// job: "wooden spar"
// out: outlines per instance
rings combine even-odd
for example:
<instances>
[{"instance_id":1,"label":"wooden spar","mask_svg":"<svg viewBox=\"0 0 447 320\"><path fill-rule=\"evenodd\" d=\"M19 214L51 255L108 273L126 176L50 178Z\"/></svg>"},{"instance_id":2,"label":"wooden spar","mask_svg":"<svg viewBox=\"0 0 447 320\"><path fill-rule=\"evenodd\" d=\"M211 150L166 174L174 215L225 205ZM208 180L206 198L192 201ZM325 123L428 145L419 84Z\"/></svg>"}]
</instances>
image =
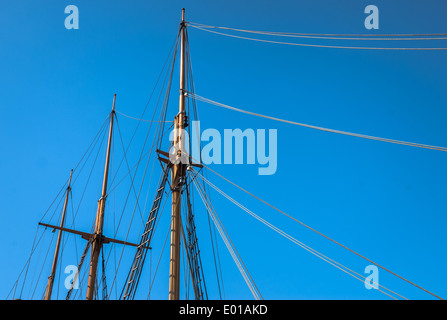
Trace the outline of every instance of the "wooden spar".
<instances>
[{"instance_id":1,"label":"wooden spar","mask_svg":"<svg viewBox=\"0 0 447 320\"><path fill-rule=\"evenodd\" d=\"M48 280L47 288L46 289L45 300L51 300L52 291L53 287L56 270L62 235L62 230L59 230L58 235L56 246L51 272L49 277ZM73 168L70 173L69 181L67 186L65 198L62 215L61 219L60 228L63 228L66 214L67 206L69 195L71 188L71 181L73 172Z\"/></svg>"},{"instance_id":2,"label":"wooden spar","mask_svg":"<svg viewBox=\"0 0 447 320\"><path fill-rule=\"evenodd\" d=\"M185 165L179 161L171 167L171 187L172 193L171 216L171 230L170 253L169 288L169 300L179 300L180 284L180 225L181 203L181 190L185 175ZM181 154L184 150L184 143L182 134L184 127L183 117L185 114L185 98L184 94L185 84L185 33L186 29L185 20L185 9L182 9L181 34L180 70L180 85L179 112L174 119L175 130L174 131L174 148L177 152L177 158L182 159Z\"/></svg>"},{"instance_id":3,"label":"wooden spar","mask_svg":"<svg viewBox=\"0 0 447 320\"><path fill-rule=\"evenodd\" d=\"M110 117L110 124L108 140L104 174L101 197L98 201L97 213L96 217L95 228L95 232L93 238L92 244L90 266L86 300L92 300L94 296L98 261L103 242L103 229L105 205L106 201L107 193L107 186L108 178L111 147L113 127L114 122L115 106L116 94L114 94L112 110Z\"/></svg>"},{"instance_id":4,"label":"wooden spar","mask_svg":"<svg viewBox=\"0 0 447 320\"><path fill-rule=\"evenodd\" d=\"M47 227L65 232L68 232L74 234L79 235L84 239L89 240L94 238L95 234L96 233L91 233L80 231L52 225L38 222L40 223L37 223L42 226ZM137 247L142 247L146 249L151 249L150 247L146 246L142 246L138 244L107 237L103 236L102 238L102 242L103 244L112 242L113 243L121 244L126 245Z\"/></svg>"}]
</instances>

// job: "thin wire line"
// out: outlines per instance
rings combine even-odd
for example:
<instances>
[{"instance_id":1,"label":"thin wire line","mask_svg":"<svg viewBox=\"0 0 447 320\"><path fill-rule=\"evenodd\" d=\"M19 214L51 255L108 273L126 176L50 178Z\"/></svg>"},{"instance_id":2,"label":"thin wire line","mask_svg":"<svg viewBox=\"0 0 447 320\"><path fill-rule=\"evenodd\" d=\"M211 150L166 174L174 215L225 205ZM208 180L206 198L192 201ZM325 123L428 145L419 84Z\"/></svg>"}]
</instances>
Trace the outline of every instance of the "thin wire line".
<instances>
[{"instance_id":1,"label":"thin wire line","mask_svg":"<svg viewBox=\"0 0 447 320\"><path fill-rule=\"evenodd\" d=\"M209 205L207 199L206 195L202 191L198 183L194 180L194 184L199 192L200 197L207 209L214 223L217 228L219 233L227 248L234 261L245 281L250 290L255 298L256 299L263 299L263 298L246 267L242 260L229 236L224 227L220 219L212 206Z\"/></svg>"},{"instance_id":2,"label":"thin wire line","mask_svg":"<svg viewBox=\"0 0 447 320\"><path fill-rule=\"evenodd\" d=\"M280 234L289 240L302 247L308 251L329 263L335 266L334 263L357 275L366 279L367 278L352 270L330 258L291 236L254 213L231 197L209 181L200 174L198 175L210 186L230 201L249 214L259 221L267 226L276 232ZM387 290L403 298L408 300L408 299L377 283L373 281L371 281L375 284L382 287ZM333 263L329 262L332 261Z\"/></svg>"},{"instance_id":3,"label":"thin wire line","mask_svg":"<svg viewBox=\"0 0 447 320\"><path fill-rule=\"evenodd\" d=\"M369 259L355 251L349 248L326 235L309 226L304 223L272 205L251 193L228 179L224 177L204 164L201 164L215 174L228 182L251 196L267 205L280 213L293 220L299 223L310 230L320 235L341 247L347 250L369 262L397 277L418 288L441 300L445 300L437 295L420 286L397 274L388 269L381 265Z\"/></svg>"},{"instance_id":4,"label":"thin wire line","mask_svg":"<svg viewBox=\"0 0 447 320\"><path fill-rule=\"evenodd\" d=\"M223 104L200 96L195 94L189 93L185 93L194 99L213 105L224 108L239 112L256 116L272 120L291 124L314 129L322 131L334 133L362 138L372 140L391 143L409 146L440 151L447 151L446 147L435 146L397 140L366 135L354 133L311 125L301 123L269 116L240 109Z\"/></svg>"},{"instance_id":5,"label":"thin wire line","mask_svg":"<svg viewBox=\"0 0 447 320\"><path fill-rule=\"evenodd\" d=\"M410 50L425 51L432 51L447 50L447 48L417 48L391 47L365 47L343 46L323 45L311 44L295 43L269 40L254 38L245 37L223 33L202 28L194 25L189 25L192 27L204 31L220 35L241 39L268 43L289 45L307 47L325 48L344 49L369 50L399 50L406 51Z\"/></svg>"},{"instance_id":6,"label":"thin wire line","mask_svg":"<svg viewBox=\"0 0 447 320\"><path fill-rule=\"evenodd\" d=\"M21 294L22 294L26 279L26 275L28 271L30 263L31 263L31 259L40 241L45 233L46 232L42 232L36 244L36 241L39 229L39 225L36 229L36 233L35 234L31 251L27 260L24 266L19 274L10 291L6 297L6 299L8 299L12 292L12 299L14 299L16 291L17 291L19 285L19 281L22 274L25 270L25 274L22 286L21 292L19 296L19 300L21 298Z\"/></svg>"},{"instance_id":7,"label":"thin wire line","mask_svg":"<svg viewBox=\"0 0 447 320\"><path fill-rule=\"evenodd\" d=\"M130 116L123 113L119 111L115 110L115 112L119 114L128 118L144 122L172 122L174 121L158 121L142 119Z\"/></svg>"},{"instance_id":8,"label":"thin wire line","mask_svg":"<svg viewBox=\"0 0 447 320\"><path fill-rule=\"evenodd\" d=\"M168 231L165 238L164 243L162 247L162 250L159 257L157 265L155 270L154 275L151 280L148 294L146 300L149 300L150 298L151 291L157 274L158 268L160 264L161 260L167 241L169 235L171 230L171 228L169 225Z\"/></svg>"},{"instance_id":9,"label":"thin wire line","mask_svg":"<svg viewBox=\"0 0 447 320\"><path fill-rule=\"evenodd\" d=\"M411 40L447 40L447 34L384 34L316 34L294 33L279 32L261 31L249 30L226 27L206 25L195 23L187 23L192 27L200 27L206 29L220 29L241 32L265 35L299 38L320 39L343 40L380 40L391 41L402 40L406 41ZM385 38L379 38L381 37L387 37Z\"/></svg>"},{"instance_id":10,"label":"thin wire line","mask_svg":"<svg viewBox=\"0 0 447 320\"><path fill-rule=\"evenodd\" d=\"M311 253L339 269L359 280L363 282L366 277L352 270L338 262L326 256L314 249L293 237L288 234L259 216L238 202L230 196L224 192L205 178L198 172L199 177L201 177L205 183L206 183L223 196L243 210L262 223L287 239L298 245L307 251ZM397 293L373 281L372 282L377 285L381 287L404 299L408 300L408 299ZM397 300L396 298L383 291L379 289L377 289L381 292ZM350 272L364 278L363 280L353 276Z\"/></svg>"}]
</instances>

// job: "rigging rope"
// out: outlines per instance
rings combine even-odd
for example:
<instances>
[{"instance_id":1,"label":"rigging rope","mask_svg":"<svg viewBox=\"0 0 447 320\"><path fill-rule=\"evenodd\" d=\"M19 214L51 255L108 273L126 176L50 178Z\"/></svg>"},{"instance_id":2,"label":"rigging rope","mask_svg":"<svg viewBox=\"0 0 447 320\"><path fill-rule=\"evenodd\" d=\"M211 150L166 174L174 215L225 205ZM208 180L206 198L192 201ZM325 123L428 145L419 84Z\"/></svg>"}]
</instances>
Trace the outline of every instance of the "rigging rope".
<instances>
[{"instance_id":1,"label":"rigging rope","mask_svg":"<svg viewBox=\"0 0 447 320\"><path fill-rule=\"evenodd\" d=\"M208 28L215 28L232 30L245 32L256 33L268 34L277 35L283 34L288 35L297 35L320 36L345 36L352 37L356 36L373 37L434 37L447 36L447 33L442 33L420 34L348 34L314 33L293 33L287 32L265 31L256 31L252 30L240 29L225 27L214 26L193 22L185 22L191 26L195 25Z\"/></svg>"},{"instance_id":2,"label":"rigging rope","mask_svg":"<svg viewBox=\"0 0 447 320\"><path fill-rule=\"evenodd\" d=\"M80 272L85 258L92 243L92 241L90 238L87 242L79 262L77 268L77 272L76 270L75 276L72 282L66 296L65 300L69 300L72 292L77 281L78 281Z\"/></svg>"},{"instance_id":3,"label":"rigging rope","mask_svg":"<svg viewBox=\"0 0 447 320\"><path fill-rule=\"evenodd\" d=\"M171 231L170 225L167 231L168 231L165 238L162 248L162 250L159 257L157 265L155 270L154 275L151 280L150 283L149 291L147 296L147 300L150 300L150 296L153 285L157 274L158 268L160 264L163 254L168 238L169 235Z\"/></svg>"},{"instance_id":4,"label":"rigging rope","mask_svg":"<svg viewBox=\"0 0 447 320\"><path fill-rule=\"evenodd\" d=\"M441 300L445 300L437 295L420 286L401 276L395 273L383 266L367 258L359 253L340 243L326 235L307 225L301 221L293 217L253 194L226 178L221 175L204 164L202 162L202 165L215 174L226 181L243 191L249 195L265 204L287 217L299 223L310 230L320 235L341 247L345 249L367 261L371 263L393 275L420 289Z\"/></svg>"},{"instance_id":5,"label":"rigging rope","mask_svg":"<svg viewBox=\"0 0 447 320\"><path fill-rule=\"evenodd\" d=\"M291 33L283 32L261 31L249 30L218 26L213 26L191 22L187 23L192 27L198 27L208 29L218 29L249 33L273 36L277 36L299 38L320 39L343 40L383 40L387 41L406 40L447 40L447 34L443 33L433 34L327 34L305 33Z\"/></svg>"},{"instance_id":6,"label":"rigging rope","mask_svg":"<svg viewBox=\"0 0 447 320\"><path fill-rule=\"evenodd\" d=\"M306 47L326 48L343 49L366 50L396 50L407 51L411 50L424 51L432 51L447 50L447 48L443 47L390 47L369 47L347 46L325 45L309 44L288 42L268 40L264 39L246 37L230 34L215 31L200 27L196 25L189 25L192 27L204 31L224 36L253 41L269 43L278 44Z\"/></svg>"},{"instance_id":7,"label":"rigging rope","mask_svg":"<svg viewBox=\"0 0 447 320\"><path fill-rule=\"evenodd\" d=\"M149 120L133 117L125 114L119 111L115 110L115 112L119 114L128 118L140 121L147 122L161 122L170 123L174 121L163 121Z\"/></svg>"},{"instance_id":8,"label":"rigging rope","mask_svg":"<svg viewBox=\"0 0 447 320\"><path fill-rule=\"evenodd\" d=\"M217 238L215 234L215 227L214 230L214 236L213 238L213 233L211 227L210 215L207 215L211 242L213 255L215 270L217 280L219 295L221 301L222 299L222 292L223 290L224 292L223 279L222 282L222 291L221 289L221 281L218 279L222 278L222 274L220 278L219 277L219 270L221 270L220 258L218 261L219 263L219 268L218 270L218 265L216 259L216 254L217 248L216 251L214 245L216 242L216 249L217 247ZM192 181L194 181L195 177L194 177Z\"/></svg>"},{"instance_id":9,"label":"rigging rope","mask_svg":"<svg viewBox=\"0 0 447 320\"><path fill-rule=\"evenodd\" d=\"M202 178L202 180L223 196L240 208L265 225L281 235L287 239L298 245L304 249L309 252L332 265L351 276L363 282L366 278L366 277L352 270L332 259L326 256L314 249L293 237L276 227L253 212L238 202L213 184L199 173L198 172L198 176ZM408 299L397 293L373 281L371 282L378 286L379 286L388 291L398 296L407 300ZM381 292L397 300L395 297L379 289L377 289ZM360 277L364 279L360 279Z\"/></svg>"},{"instance_id":10,"label":"rigging rope","mask_svg":"<svg viewBox=\"0 0 447 320\"><path fill-rule=\"evenodd\" d=\"M198 184L196 180L193 181L199 193L200 197L203 202L217 229L228 250L234 261L245 281L251 292L256 300L263 299L257 287L239 255L232 244L232 242L227 233L224 229L222 229L223 226L213 207L209 204L206 196Z\"/></svg>"},{"instance_id":11,"label":"rigging rope","mask_svg":"<svg viewBox=\"0 0 447 320\"><path fill-rule=\"evenodd\" d=\"M231 110L264 118L272 120L291 124L303 127L305 127L322 131L340 134L350 136L366 139L397 144L420 148L442 151L446 152L447 148L445 147L436 146L396 140L392 139L384 138L361 134L327 128L301 123L269 116L261 114L248 111L230 106L208 99L193 93L185 92L186 95L196 100L204 102L212 105Z\"/></svg>"}]
</instances>

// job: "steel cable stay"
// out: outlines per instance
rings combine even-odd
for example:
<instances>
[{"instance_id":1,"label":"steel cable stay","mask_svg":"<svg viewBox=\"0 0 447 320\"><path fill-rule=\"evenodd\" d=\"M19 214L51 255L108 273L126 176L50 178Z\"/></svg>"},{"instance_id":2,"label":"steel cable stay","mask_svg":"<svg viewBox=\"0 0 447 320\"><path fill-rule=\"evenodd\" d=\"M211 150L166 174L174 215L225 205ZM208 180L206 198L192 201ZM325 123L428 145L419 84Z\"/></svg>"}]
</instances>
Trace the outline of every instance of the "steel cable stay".
<instances>
[{"instance_id":1,"label":"steel cable stay","mask_svg":"<svg viewBox=\"0 0 447 320\"><path fill-rule=\"evenodd\" d=\"M217 224L214 225L216 226L220 225L220 231L223 231L223 237L229 240L227 244L230 246L230 253L234 251L235 255L233 255L233 259L237 259L235 261L244 274L248 275L247 282L250 286L254 295L260 297L257 299L263 299L263 298L256 284L249 271L238 252L229 235L226 230L215 209L209 197L209 193L205 192L205 189L201 189L198 183L199 182L195 182L196 187L201 190L201 194L208 205L208 209L211 210L211 218L213 218L213 213L216 220ZM223 272L220 270L221 274ZM219 228L216 229L219 231Z\"/></svg>"},{"instance_id":2,"label":"steel cable stay","mask_svg":"<svg viewBox=\"0 0 447 320\"><path fill-rule=\"evenodd\" d=\"M262 300L263 298L241 258L234 246L228 234L223 227L222 223L219 218L213 207L210 203L206 195L198 183L194 180L194 184L199 193L201 199L205 206L219 233L227 248L244 280L249 288L253 296L257 300Z\"/></svg>"},{"instance_id":3,"label":"steel cable stay","mask_svg":"<svg viewBox=\"0 0 447 320\"><path fill-rule=\"evenodd\" d=\"M197 27L207 29L216 29L225 30L248 33L272 36L276 36L297 38L320 39L343 40L368 40L396 41L403 40L407 41L414 40L447 40L447 33L423 34L336 34L298 33L279 32L267 31L259 31L242 29L219 26L214 26L192 22L188 22L188 25L192 27Z\"/></svg>"},{"instance_id":4,"label":"steel cable stay","mask_svg":"<svg viewBox=\"0 0 447 320\"><path fill-rule=\"evenodd\" d=\"M438 146L416 143L404 141L385 138L355 133L333 129L317 126L306 124L284 119L278 118L257 113L237 108L214 101L192 93L186 92L185 94L190 97L199 101L205 102L205 103L223 108L259 117L276 121L290 124L308 128L315 129L321 131L356 137L365 139L378 141L414 147L434 150L439 151L447 152L447 148Z\"/></svg>"},{"instance_id":5,"label":"steel cable stay","mask_svg":"<svg viewBox=\"0 0 447 320\"><path fill-rule=\"evenodd\" d=\"M265 34L272 35L307 36L321 36L338 37L342 36L351 37L404 37L442 37L447 36L447 33L440 33L406 34L401 33L397 34L345 34L323 33L297 33L289 32L267 31L260 31L235 28L220 26L215 26L204 24L189 21L185 22L190 26L198 26L206 28L210 28L223 29L243 32Z\"/></svg>"},{"instance_id":6,"label":"steel cable stay","mask_svg":"<svg viewBox=\"0 0 447 320\"><path fill-rule=\"evenodd\" d=\"M303 222L290 215L255 195L223 176L204 164L202 163L203 166L221 178L239 189L254 198L270 207L276 211L300 224L305 227L341 247L347 250L374 265L391 274L410 284L415 287L441 300L445 300L443 298L420 286L405 278L385 267L371 260L350 248L338 242L332 238L311 227Z\"/></svg>"},{"instance_id":7,"label":"steel cable stay","mask_svg":"<svg viewBox=\"0 0 447 320\"><path fill-rule=\"evenodd\" d=\"M291 236L277 227L273 225L250 210L245 207L213 184L207 179L200 174L199 173L199 177L207 184L215 190L224 197L247 213L251 216L282 236L301 247L307 251L351 276L356 279L362 282L365 282L366 277L356 272L351 269L319 252L311 247ZM407 298L399 294L372 280L371 279L371 283L388 291L406 300L408 300ZM382 290L378 289L378 291L396 300L398 300L396 297Z\"/></svg>"},{"instance_id":8,"label":"steel cable stay","mask_svg":"<svg viewBox=\"0 0 447 320\"><path fill-rule=\"evenodd\" d=\"M189 25L196 29L219 35L224 36L240 39L266 43L287 45L305 47L323 48L342 49L365 50L382 50L405 51L434 51L447 50L447 47L380 47L348 46L330 45L310 44L290 42L278 41L248 37L219 32L193 25Z\"/></svg>"},{"instance_id":9,"label":"steel cable stay","mask_svg":"<svg viewBox=\"0 0 447 320\"><path fill-rule=\"evenodd\" d=\"M160 122L162 121L154 120L150 120L139 118L138 118L125 114L124 113L117 110L115 110L115 112L123 116L131 119L136 120L140 122ZM174 121L163 121L163 122L167 123L171 123Z\"/></svg>"},{"instance_id":10,"label":"steel cable stay","mask_svg":"<svg viewBox=\"0 0 447 320\"><path fill-rule=\"evenodd\" d=\"M321 48L342 49L365 50L396 50L409 51L413 50L418 51L432 51L447 50L447 48L421 48L413 47L415 48L409 47L405 48L397 47L362 47L344 46L324 45L316 44L300 43L292 42L276 41L263 39L244 37L231 34L224 33L202 28L196 26L192 26L192 27L200 30L217 34L223 36L240 39L247 40L277 44L281 44L293 46L306 47Z\"/></svg>"}]
</instances>

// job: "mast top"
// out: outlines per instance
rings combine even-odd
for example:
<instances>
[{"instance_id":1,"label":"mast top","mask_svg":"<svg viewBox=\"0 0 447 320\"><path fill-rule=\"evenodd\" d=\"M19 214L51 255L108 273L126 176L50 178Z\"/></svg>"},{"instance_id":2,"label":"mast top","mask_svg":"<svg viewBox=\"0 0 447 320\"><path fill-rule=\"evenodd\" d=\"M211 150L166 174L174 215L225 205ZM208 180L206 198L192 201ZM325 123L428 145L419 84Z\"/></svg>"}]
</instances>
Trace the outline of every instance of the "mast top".
<instances>
[{"instance_id":1,"label":"mast top","mask_svg":"<svg viewBox=\"0 0 447 320\"><path fill-rule=\"evenodd\" d=\"M185 20L185 8L182 8L182 22L186 21Z\"/></svg>"},{"instance_id":2,"label":"mast top","mask_svg":"<svg viewBox=\"0 0 447 320\"><path fill-rule=\"evenodd\" d=\"M115 110L115 104L116 98L116 94L115 92L113 99L112 112L116 111Z\"/></svg>"}]
</instances>

